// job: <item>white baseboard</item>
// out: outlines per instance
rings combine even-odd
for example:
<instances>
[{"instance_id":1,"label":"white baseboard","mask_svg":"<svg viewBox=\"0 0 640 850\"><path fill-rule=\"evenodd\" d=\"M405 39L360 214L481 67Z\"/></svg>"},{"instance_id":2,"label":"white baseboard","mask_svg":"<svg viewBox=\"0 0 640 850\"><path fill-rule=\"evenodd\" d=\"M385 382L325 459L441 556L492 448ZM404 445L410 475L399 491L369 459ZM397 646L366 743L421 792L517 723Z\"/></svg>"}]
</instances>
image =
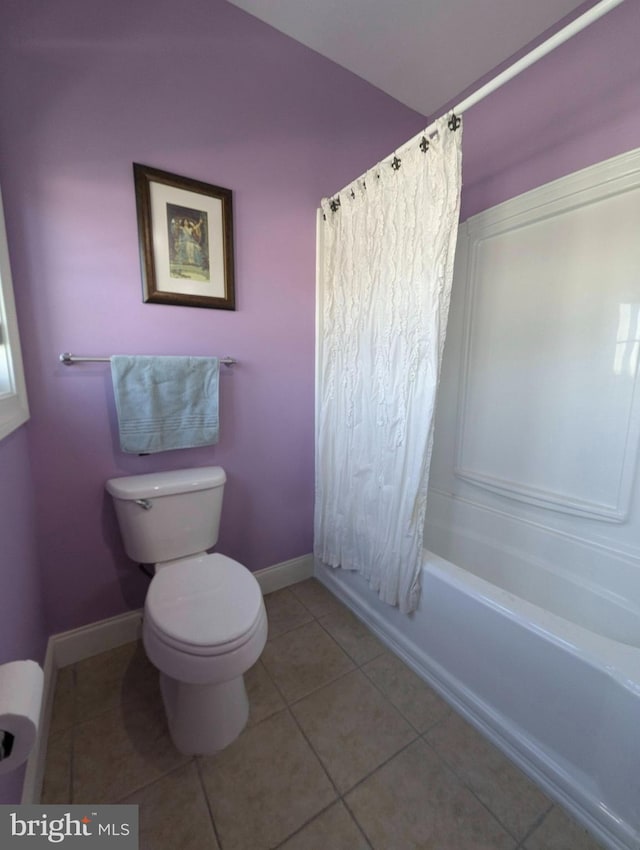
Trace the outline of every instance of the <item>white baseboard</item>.
<instances>
[{"instance_id":1,"label":"white baseboard","mask_svg":"<svg viewBox=\"0 0 640 850\"><path fill-rule=\"evenodd\" d=\"M264 595L304 580L313 576L314 566L314 559L312 554L308 554L256 571L254 575L258 581Z\"/></svg>"},{"instance_id":2,"label":"white baseboard","mask_svg":"<svg viewBox=\"0 0 640 850\"><path fill-rule=\"evenodd\" d=\"M48 741L58 670L65 667L137 639L141 636L142 609L138 609L65 632L52 635L48 641L44 664L44 688L38 735L31 755L27 763L21 801L24 804L38 803L40 799L44 774ZM272 592L313 576L313 556L309 554L265 568L254 573L264 594Z\"/></svg>"},{"instance_id":3,"label":"white baseboard","mask_svg":"<svg viewBox=\"0 0 640 850\"><path fill-rule=\"evenodd\" d=\"M54 635L50 638L50 642L53 646L56 669L70 665L121 645L139 639L141 634L142 616L142 609L138 609L117 616L85 625L76 629Z\"/></svg>"}]
</instances>

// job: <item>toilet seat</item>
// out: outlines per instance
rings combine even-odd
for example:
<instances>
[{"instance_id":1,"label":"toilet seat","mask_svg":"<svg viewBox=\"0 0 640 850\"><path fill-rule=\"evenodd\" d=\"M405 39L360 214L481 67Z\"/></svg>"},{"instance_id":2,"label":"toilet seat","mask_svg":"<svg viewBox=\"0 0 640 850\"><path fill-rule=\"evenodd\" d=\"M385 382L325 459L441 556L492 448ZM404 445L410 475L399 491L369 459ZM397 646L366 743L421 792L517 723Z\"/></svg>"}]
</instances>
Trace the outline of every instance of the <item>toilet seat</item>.
<instances>
[{"instance_id":1,"label":"toilet seat","mask_svg":"<svg viewBox=\"0 0 640 850\"><path fill-rule=\"evenodd\" d=\"M234 652L248 642L261 629L266 618L260 586L253 575L241 564L226 556L216 553L182 560L177 568L168 567L157 572L150 585L145 602L145 628L153 632L156 639L166 646L190 655L213 656Z\"/></svg>"},{"instance_id":2,"label":"toilet seat","mask_svg":"<svg viewBox=\"0 0 640 850\"><path fill-rule=\"evenodd\" d=\"M266 626L266 613L263 609L258 615L253 625L245 634L233 641L212 645L200 645L187 643L173 639L166 634L150 617L145 617L144 628L148 639L151 633L156 642L183 655L207 658L214 658L218 656L229 655L248 644L257 633L262 631Z\"/></svg>"}]
</instances>

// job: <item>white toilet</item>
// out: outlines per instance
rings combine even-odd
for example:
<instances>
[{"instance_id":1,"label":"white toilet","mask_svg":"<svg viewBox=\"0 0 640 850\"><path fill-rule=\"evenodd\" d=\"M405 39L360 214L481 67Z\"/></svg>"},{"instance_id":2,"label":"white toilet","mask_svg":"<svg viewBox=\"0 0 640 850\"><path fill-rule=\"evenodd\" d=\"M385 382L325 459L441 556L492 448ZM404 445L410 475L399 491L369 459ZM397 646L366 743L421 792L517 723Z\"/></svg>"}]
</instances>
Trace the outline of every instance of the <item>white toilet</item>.
<instances>
[{"instance_id":1,"label":"white toilet","mask_svg":"<svg viewBox=\"0 0 640 850\"><path fill-rule=\"evenodd\" d=\"M248 719L249 704L242 676L258 660L267 639L267 619L260 586L250 571L225 555L205 553L217 542L225 480L225 470L214 466L117 478L107 481L106 489L113 498L126 552L133 561L155 565L155 574L148 589L143 620L143 641L148 657L160 672L160 683L170 732L176 748L186 754L210 754L225 748L240 734Z\"/></svg>"}]
</instances>

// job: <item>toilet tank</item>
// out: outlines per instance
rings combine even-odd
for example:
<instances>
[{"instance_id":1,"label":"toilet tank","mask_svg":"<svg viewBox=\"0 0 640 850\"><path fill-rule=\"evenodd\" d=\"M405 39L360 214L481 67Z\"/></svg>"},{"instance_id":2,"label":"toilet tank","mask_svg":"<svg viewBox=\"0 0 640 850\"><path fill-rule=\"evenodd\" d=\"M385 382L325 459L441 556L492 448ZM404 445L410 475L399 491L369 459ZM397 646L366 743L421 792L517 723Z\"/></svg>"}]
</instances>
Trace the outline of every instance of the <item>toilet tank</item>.
<instances>
[{"instance_id":1,"label":"toilet tank","mask_svg":"<svg viewBox=\"0 0 640 850\"><path fill-rule=\"evenodd\" d=\"M136 562L154 564L203 552L217 543L226 474L221 467L213 466L115 478L107 481L106 489L113 498L125 549L129 557Z\"/></svg>"}]
</instances>

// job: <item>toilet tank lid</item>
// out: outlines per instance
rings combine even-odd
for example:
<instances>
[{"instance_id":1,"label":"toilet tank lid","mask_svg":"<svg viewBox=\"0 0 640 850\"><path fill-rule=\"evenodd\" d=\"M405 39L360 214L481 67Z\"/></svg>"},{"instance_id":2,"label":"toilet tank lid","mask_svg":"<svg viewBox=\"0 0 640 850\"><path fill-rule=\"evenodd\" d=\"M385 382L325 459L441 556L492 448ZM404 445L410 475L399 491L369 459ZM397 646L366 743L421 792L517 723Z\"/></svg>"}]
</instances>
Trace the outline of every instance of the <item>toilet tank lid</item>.
<instances>
[{"instance_id":1,"label":"toilet tank lid","mask_svg":"<svg viewBox=\"0 0 640 850\"><path fill-rule=\"evenodd\" d=\"M181 493L215 488L223 485L227 479L223 468L217 466L203 467L114 478L106 481L106 489L113 497L124 500L131 500L171 495Z\"/></svg>"}]
</instances>

